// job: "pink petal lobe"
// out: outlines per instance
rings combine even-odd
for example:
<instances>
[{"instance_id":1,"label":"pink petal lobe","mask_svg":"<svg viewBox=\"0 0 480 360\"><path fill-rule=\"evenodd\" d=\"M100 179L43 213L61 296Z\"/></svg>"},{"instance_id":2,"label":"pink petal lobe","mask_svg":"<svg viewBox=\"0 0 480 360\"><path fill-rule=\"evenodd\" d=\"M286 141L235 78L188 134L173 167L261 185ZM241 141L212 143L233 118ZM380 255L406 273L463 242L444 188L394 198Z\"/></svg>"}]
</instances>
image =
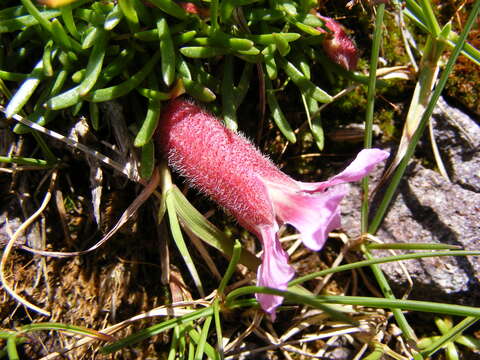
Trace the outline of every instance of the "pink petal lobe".
<instances>
[{"instance_id":1,"label":"pink petal lobe","mask_svg":"<svg viewBox=\"0 0 480 360\"><path fill-rule=\"evenodd\" d=\"M327 238L330 231L340 227L340 219L339 204L348 191L347 186L339 186L320 193L312 194L304 191L298 187L289 187L284 185L266 181L267 186L274 208L275 214L281 223L287 223L295 227L301 234L303 243L309 248L316 251L322 248Z\"/></svg>"},{"instance_id":2,"label":"pink petal lobe","mask_svg":"<svg viewBox=\"0 0 480 360\"><path fill-rule=\"evenodd\" d=\"M357 156L347 168L327 181L314 183L299 183L301 187L307 191L312 192L321 191L329 187L339 184L358 181L370 173L377 164L385 160L389 155L390 152L373 148L375 149L365 149L359 152Z\"/></svg>"},{"instance_id":3,"label":"pink petal lobe","mask_svg":"<svg viewBox=\"0 0 480 360\"><path fill-rule=\"evenodd\" d=\"M258 286L262 286L269 287L281 290L287 290L288 282L293 278L295 271L288 263L288 254L282 248L277 236L278 227L276 226L264 226L259 229L260 236L264 250L262 258L262 264L259 266L257 274L257 282ZM275 319L275 310L283 301L283 297L266 294L256 294L256 298L264 311L270 315L273 322Z\"/></svg>"}]
</instances>

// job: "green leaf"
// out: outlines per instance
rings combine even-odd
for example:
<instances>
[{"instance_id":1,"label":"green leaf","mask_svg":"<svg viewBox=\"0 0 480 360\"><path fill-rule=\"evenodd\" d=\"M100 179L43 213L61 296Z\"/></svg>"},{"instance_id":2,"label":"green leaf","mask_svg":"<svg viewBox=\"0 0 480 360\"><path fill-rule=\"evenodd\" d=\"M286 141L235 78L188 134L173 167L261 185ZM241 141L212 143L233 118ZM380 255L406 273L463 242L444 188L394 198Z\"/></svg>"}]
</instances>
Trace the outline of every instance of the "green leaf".
<instances>
[{"instance_id":1,"label":"green leaf","mask_svg":"<svg viewBox=\"0 0 480 360\"><path fill-rule=\"evenodd\" d=\"M176 4L174 1L170 0L149 0L150 3L154 5L160 9L164 12L172 16L181 20L184 20L188 18L188 15L183 8Z\"/></svg>"},{"instance_id":2,"label":"green leaf","mask_svg":"<svg viewBox=\"0 0 480 360\"><path fill-rule=\"evenodd\" d=\"M192 46L188 47L184 47L180 49L181 54L187 57L192 58L208 58L227 54L228 50L224 48L215 47L199 46Z\"/></svg>"},{"instance_id":3,"label":"green leaf","mask_svg":"<svg viewBox=\"0 0 480 360\"><path fill-rule=\"evenodd\" d=\"M322 103L327 103L333 100L331 96L323 90L314 84L300 71L291 63L283 59L279 61L287 75L301 90L305 95L309 96L318 101Z\"/></svg>"},{"instance_id":4,"label":"green leaf","mask_svg":"<svg viewBox=\"0 0 480 360\"><path fill-rule=\"evenodd\" d=\"M148 141L142 148L141 160L140 167L140 175L143 179L148 180L152 176L155 165L155 149L154 144L152 140Z\"/></svg>"},{"instance_id":5,"label":"green leaf","mask_svg":"<svg viewBox=\"0 0 480 360\"><path fill-rule=\"evenodd\" d=\"M178 215L187 228L201 239L213 247L230 257L233 252L233 241L230 239L221 231L212 224L199 212L188 201L179 189L175 186L171 189L175 199L175 204ZM260 260L248 251L243 250L240 259L240 263L246 265L250 270L255 271L260 263Z\"/></svg>"},{"instance_id":6,"label":"green leaf","mask_svg":"<svg viewBox=\"0 0 480 360\"><path fill-rule=\"evenodd\" d=\"M145 65L142 69L132 76L126 81L122 83L108 88L100 89L94 91L87 96L87 100L95 102L102 102L111 100L125 95L131 91L139 85L148 75L153 69L156 64L160 58L160 54L158 50Z\"/></svg>"},{"instance_id":7,"label":"green leaf","mask_svg":"<svg viewBox=\"0 0 480 360\"><path fill-rule=\"evenodd\" d=\"M160 39L160 43L161 63L162 77L164 82L167 86L171 86L175 80L176 58L174 45L172 39L170 32L169 27L165 18L161 18L157 23L158 34Z\"/></svg>"},{"instance_id":8,"label":"green leaf","mask_svg":"<svg viewBox=\"0 0 480 360\"><path fill-rule=\"evenodd\" d=\"M274 121L286 139L292 143L296 143L296 136L281 109L275 96L270 80L266 77L266 90L267 102L269 106L272 117Z\"/></svg>"},{"instance_id":9,"label":"green leaf","mask_svg":"<svg viewBox=\"0 0 480 360\"><path fill-rule=\"evenodd\" d=\"M159 120L161 109L161 102L156 99L150 99L148 105L147 113L145 118L140 129L135 138L134 143L134 147L141 147L146 145L152 138L153 134L154 134Z\"/></svg>"},{"instance_id":10,"label":"green leaf","mask_svg":"<svg viewBox=\"0 0 480 360\"><path fill-rule=\"evenodd\" d=\"M11 118L14 114L18 114L26 103L30 98L40 83L43 78L44 71L43 68L43 58L35 66L32 72L29 76L27 80L24 81L20 87L16 92L9 102L6 108L5 114L7 118Z\"/></svg>"},{"instance_id":11,"label":"green leaf","mask_svg":"<svg viewBox=\"0 0 480 360\"><path fill-rule=\"evenodd\" d=\"M175 243L180 253L181 254L190 274L200 294L203 298L205 296L202 283L188 249L183 237L179 222L178 223L176 204L175 199L173 193L173 187L166 193L166 200L167 212L170 225L170 229Z\"/></svg>"},{"instance_id":12,"label":"green leaf","mask_svg":"<svg viewBox=\"0 0 480 360\"><path fill-rule=\"evenodd\" d=\"M83 79L78 88L79 96L85 96L94 87L99 77L103 64L104 57L105 57L107 41L107 34L103 29L99 29L100 33L90 55L86 69L85 75Z\"/></svg>"},{"instance_id":13,"label":"green leaf","mask_svg":"<svg viewBox=\"0 0 480 360\"><path fill-rule=\"evenodd\" d=\"M187 93L202 102L213 102L216 98L215 94L211 90L200 83L186 78L182 78L183 84Z\"/></svg>"},{"instance_id":14,"label":"green leaf","mask_svg":"<svg viewBox=\"0 0 480 360\"><path fill-rule=\"evenodd\" d=\"M112 30L120 23L123 18L123 13L120 8L118 4L113 7L113 8L108 14L105 19L104 25L104 29L108 31Z\"/></svg>"}]
</instances>

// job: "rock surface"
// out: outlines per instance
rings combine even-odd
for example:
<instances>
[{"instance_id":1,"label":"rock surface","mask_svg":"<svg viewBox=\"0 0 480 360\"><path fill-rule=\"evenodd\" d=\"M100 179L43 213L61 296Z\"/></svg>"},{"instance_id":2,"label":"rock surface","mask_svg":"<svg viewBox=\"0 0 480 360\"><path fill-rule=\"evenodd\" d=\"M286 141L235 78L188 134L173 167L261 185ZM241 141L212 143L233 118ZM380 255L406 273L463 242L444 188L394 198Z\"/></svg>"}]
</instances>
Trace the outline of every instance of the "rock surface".
<instances>
[{"instance_id":1,"label":"rock surface","mask_svg":"<svg viewBox=\"0 0 480 360\"><path fill-rule=\"evenodd\" d=\"M435 135L451 178L451 183L435 171L427 169L418 163L413 163L408 170L379 230L376 235L384 242L421 243L440 243L458 245L467 250L480 250L480 154L478 150L480 143L480 128L472 119L442 102L443 110L437 110ZM418 260L408 260L404 264L413 281L413 288L409 298L450 302L458 304L480 305L480 257L437 257ZM359 213L356 209L360 208L360 187L355 185L343 205L343 228L351 236L358 236L359 222ZM397 292L397 296L402 296L407 286L407 276L397 263L381 265L390 283ZM373 184L380 178L382 169L378 169L373 176ZM386 256L391 255L384 251L378 251L375 256Z\"/></svg>"}]
</instances>

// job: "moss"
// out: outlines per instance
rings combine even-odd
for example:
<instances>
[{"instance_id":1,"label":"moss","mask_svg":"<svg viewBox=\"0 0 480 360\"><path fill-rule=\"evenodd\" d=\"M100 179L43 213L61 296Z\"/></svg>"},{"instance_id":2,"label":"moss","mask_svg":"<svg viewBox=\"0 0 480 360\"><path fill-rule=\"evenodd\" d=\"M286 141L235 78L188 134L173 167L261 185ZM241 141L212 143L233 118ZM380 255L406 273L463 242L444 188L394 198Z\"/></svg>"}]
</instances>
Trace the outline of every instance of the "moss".
<instances>
[{"instance_id":1,"label":"moss","mask_svg":"<svg viewBox=\"0 0 480 360\"><path fill-rule=\"evenodd\" d=\"M409 63L409 59L405 50L401 32L396 21L393 13L387 12L384 18L384 38L382 43L381 52L380 56L384 58L387 62L388 66L395 66L407 64Z\"/></svg>"},{"instance_id":2,"label":"moss","mask_svg":"<svg viewBox=\"0 0 480 360\"><path fill-rule=\"evenodd\" d=\"M375 121L380 127L382 131L384 140L389 140L395 137L399 131L395 125L395 113L394 109L388 109L384 108L377 112L375 117Z\"/></svg>"},{"instance_id":3,"label":"moss","mask_svg":"<svg viewBox=\"0 0 480 360\"><path fill-rule=\"evenodd\" d=\"M480 90L478 85L480 82L480 72L479 66L474 63L469 59L464 56L460 56L457 61L445 87L446 94L456 102L467 108L470 111L477 115L480 115ZM476 48L480 48L480 29L473 29L469 35L468 40L470 44ZM460 20L463 23L466 19L468 12L462 10Z\"/></svg>"}]
</instances>

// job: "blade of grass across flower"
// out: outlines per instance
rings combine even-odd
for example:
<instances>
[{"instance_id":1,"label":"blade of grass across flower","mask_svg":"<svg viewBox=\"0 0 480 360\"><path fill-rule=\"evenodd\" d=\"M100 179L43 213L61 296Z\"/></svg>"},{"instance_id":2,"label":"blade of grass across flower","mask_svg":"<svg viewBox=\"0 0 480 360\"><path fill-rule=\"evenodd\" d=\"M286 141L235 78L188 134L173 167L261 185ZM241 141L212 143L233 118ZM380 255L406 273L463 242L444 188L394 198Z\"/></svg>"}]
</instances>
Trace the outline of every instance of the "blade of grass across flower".
<instances>
[{"instance_id":1,"label":"blade of grass across flower","mask_svg":"<svg viewBox=\"0 0 480 360\"><path fill-rule=\"evenodd\" d=\"M230 292L227 296L226 301L226 305L232 304L237 297L257 293L262 293L282 296L288 301L299 305L299 303L309 305L315 308L320 305L333 304L359 306L390 309L394 308L406 311L416 311L449 315L462 316L480 317L480 308L476 307L457 305L453 304L411 300L389 299L373 297L320 295L314 296L309 296L289 291L283 291L266 287L254 286L245 286L247 287L238 288Z\"/></svg>"},{"instance_id":2,"label":"blade of grass across flower","mask_svg":"<svg viewBox=\"0 0 480 360\"><path fill-rule=\"evenodd\" d=\"M368 99L368 104L365 123L366 130L365 135L365 147L368 148L372 146L372 131L373 115L376 87L375 77L377 72L377 65L380 45L382 38L382 27L385 8L385 3L380 3L377 7L377 12L375 25L374 44L371 55L369 80ZM418 340L414 330L409 323L402 311L396 308L391 308L396 321L399 327L403 332L406 339L413 342ZM363 234L369 230L368 217L368 211L369 205L368 201L369 193L369 185L368 176L362 180L363 198L361 212L361 230ZM393 292L384 274L378 265L372 264L370 267L384 296L390 300L396 300ZM368 249L362 245L362 251L370 261L373 257ZM421 355L414 353L414 360L421 359ZM433 72L436 75L435 69ZM431 89L431 88L428 89L428 93Z\"/></svg>"},{"instance_id":3,"label":"blade of grass across flower","mask_svg":"<svg viewBox=\"0 0 480 360\"><path fill-rule=\"evenodd\" d=\"M212 224L197 210L188 201L179 189L175 186L172 187L172 194L174 195L177 213L181 219L183 224L189 228L194 234L207 243L229 257L231 257L233 252L233 241L230 239L221 231ZM248 251L243 250L239 261L250 269L250 270L255 271L260 263L260 260Z\"/></svg>"},{"instance_id":4,"label":"blade of grass across flower","mask_svg":"<svg viewBox=\"0 0 480 360\"><path fill-rule=\"evenodd\" d=\"M480 256L480 251L452 250L450 251L420 252L411 254L404 254L386 257L374 258L343 265L313 273L300 277L290 281L289 286L293 286L307 281L333 273L350 270L371 265L399 261L431 257L454 256Z\"/></svg>"}]
</instances>

